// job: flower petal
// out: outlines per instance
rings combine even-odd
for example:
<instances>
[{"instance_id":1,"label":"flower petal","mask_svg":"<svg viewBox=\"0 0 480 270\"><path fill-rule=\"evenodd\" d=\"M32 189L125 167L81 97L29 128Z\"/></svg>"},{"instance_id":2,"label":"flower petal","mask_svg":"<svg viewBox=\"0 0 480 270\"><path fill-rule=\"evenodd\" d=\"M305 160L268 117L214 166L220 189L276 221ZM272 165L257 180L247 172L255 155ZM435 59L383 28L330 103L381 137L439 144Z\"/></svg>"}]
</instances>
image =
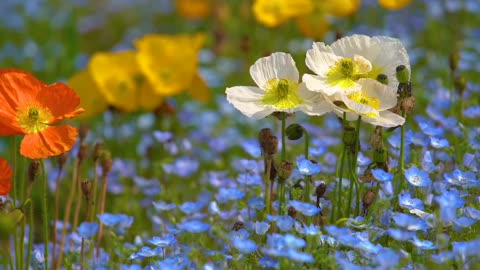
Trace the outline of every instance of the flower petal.
<instances>
[{"instance_id":1,"label":"flower petal","mask_svg":"<svg viewBox=\"0 0 480 270\"><path fill-rule=\"evenodd\" d=\"M329 96L333 95L336 93L343 93L348 94L357 91L361 89L361 84L355 83L350 88L344 88L340 86L334 85L329 84L326 79L321 76L306 74L304 74L302 79L305 83L307 87L310 91L319 92Z\"/></svg>"},{"instance_id":2,"label":"flower petal","mask_svg":"<svg viewBox=\"0 0 480 270\"><path fill-rule=\"evenodd\" d=\"M250 74L253 79L259 87L263 89L266 86L267 82L275 78L282 79L290 79L298 83L299 77L299 73L297 69L294 61L290 54L285 53L281 52L276 52L269 56L258 59L250 68Z\"/></svg>"},{"instance_id":3,"label":"flower petal","mask_svg":"<svg viewBox=\"0 0 480 270\"><path fill-rule=\"evenodd\" d=\"M55 120L50 123L54 123L60 121L66 118L72 118L76 115L84 111L84 109L75 109L80 103L80 98L75 92L72 88L63 83L56 83L48 86L41 91L37 97L37 100L43 105L49 109L53 115Z\"/></svg>"},{"instance_id":4,"label":"flower petal","mask_svg":"<svg viewBox=\"0 0 480 270\"><path fill-rule=\"evenodd\" d=\"M304 83L299 84L299 91L298 95L305 103L299 106L300 110L309 115L315 115L319 116L329 112L332 110L330 105L328 101L326 101L323 95L319 93L311 91L307 89Z\"/></svg>"},{"instance_id":5,"label":"flower petal","mask_svg":"<svg viewBox=\"0 0 480 270\"><path fill-rule=\"evenodd\" d=\"M326 45L322 42L317 42L313 44L313 48L307 51L306 62L307 67L311 69L314 72L319 75L325 75L329 71L330 67L336 63L341 57L335 55L330 46Z\"/></svg>"},{"instance_id":6,"label":"flower petal","mask_svg":"<svg viewBox=\"0 0 480 270\"><path fill-rule=\"evenodd\" d=\"M274 110L262 104L260 100L264 94L264 91L257 87L239 86L226 88L227 99L233 106L247 116L256 119L260 119L265 117L271 114Z\"/></svg>"},{"instance_id":7,"label":"flower petal","mask_svg":"<svg viewBox=\"0 0 480 270\"><path fill-rule=\"evenodd\" d=\"M105 98L98 87L89 71L85 69L80 71L72 76L67 82L68 85L73 88L80 97L81 102L80 105L87 110L82 114L78 118L86 118L94 116L99 114L103 112L107 109L108 105Z\"/></svg>"},{"instance_id":8,"label":"flower petal","mask_svg":"<svg viewBox=\"0 0 480 270\"><path fill-rule=\"evenodd\" d=\"M386 127L394 127L405 124L405 118L404 118L399 115L394 113L387 110L379 112L379 114L378 118L362 117L362 119L366 122L373 124L371 125L376 125Z\"/></svg>"},{"instance_id":9,"label":"flower petal","mask_svg":"<svg viewBox=\"0 0 480 270\"><path fill-rule=\"evenodd\" d=\"M13 175L13 171L12 169L6 160L2 158L0 158L0 173L1 171L0 178L0 196L4 196L8 194L9 193L12 186L12 184L11 179Z\"/></svg>"},{"instance_id":10,"label":"flower petal","mask_svg":"<svg viewBox=\"0 0 480 270\"><path fill-rule=\"evenodd\" d=\"M20 151L21 155L31 159L41 159L59 155L67 151L71 150L75 143L78 136L78 130L70 125L61 125L59 126L52 126L41 132L37 133L27 134L21 142Z\"/></svg>"},{"instance_id":11,"label":"flower petal","mask_svg":"<svg viewBox=\"0 0 480 270\"><path fill-rule=\"evenodd\" d=\"M395 89L381 83L375 80L371 79L361 79L357 82L362 85L362 89L368 96L378 98L380 102L379 111L383 111L389 109L393 107L397 104L397 92Z\"/></svg>"}]
</instances>

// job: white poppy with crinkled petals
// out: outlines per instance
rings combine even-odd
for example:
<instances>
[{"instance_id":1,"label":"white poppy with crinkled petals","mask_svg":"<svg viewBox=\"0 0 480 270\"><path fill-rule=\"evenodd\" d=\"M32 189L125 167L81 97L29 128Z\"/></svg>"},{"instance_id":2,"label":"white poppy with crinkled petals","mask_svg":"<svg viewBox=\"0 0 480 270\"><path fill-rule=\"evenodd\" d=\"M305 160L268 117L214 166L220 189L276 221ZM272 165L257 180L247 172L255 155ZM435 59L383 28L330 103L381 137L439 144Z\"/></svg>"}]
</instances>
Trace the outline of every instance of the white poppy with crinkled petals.
<instances>
[{"instance_id":1,"label":"white poppy with crinkled petals","mask_svg":"<svg viewBox=\"0 0 480 270\"><path fill-rule=\"evenodd\" d=\"M329 104L325 99L321 93L313 92L308 90L303 82L299 82L299 74L294 61L290 54L280 52L276 52L269 56L258 59L250 69L250 75L258 86L240 86L230 87L226 89L227 99L234 107L247 116L256 119L264 118L274 112L283 112L292 113L298 111L302 111L309 115L323 115L331 110Z\"/></svg>"},{"instance_id":2,"label":"white poppy with crinkled petals","mask_svg":"<svg viewBox=\"0 0 480 270\"><path fill-rule=\"evenodd\" d=\"M358 91L348 94L340 94L340 100L335 100L327 97L327 100L331 106L334 113L343 118L345 112L347 121L355 121L360 116L363 121L377 126L392 127L402 125L406 122L404 118L388 110L396 105L397 101L396 92L388 86L371 79L360 79L356 82L362 87Z\"/></svg>"},{"instance_id":3,"label":"white poppy with crinkled petals","mask_svg":"<svg viewBox=\"0 0 480 270\"><path fill-rule=\"evenodd\" d=\"M352 35L340 39L334 42L329 46L322 42L318 42L314 43L312 49L307 51L306 64L316 75L308 74L303 75L303 80L309 90L319 92L329 96L339 93L349 94L358 90L362 87L358 82L359 79L366 78L370 78L376 80L378 75L383 74L388 77L388 85L396 89L398 85L398 81L396 78L396 67L400 65L405 65L410 72L409 58L406 50L400 40L393 38L382 36L377 36L371 37L363 35Z\"/></svg>"}]
</instances>

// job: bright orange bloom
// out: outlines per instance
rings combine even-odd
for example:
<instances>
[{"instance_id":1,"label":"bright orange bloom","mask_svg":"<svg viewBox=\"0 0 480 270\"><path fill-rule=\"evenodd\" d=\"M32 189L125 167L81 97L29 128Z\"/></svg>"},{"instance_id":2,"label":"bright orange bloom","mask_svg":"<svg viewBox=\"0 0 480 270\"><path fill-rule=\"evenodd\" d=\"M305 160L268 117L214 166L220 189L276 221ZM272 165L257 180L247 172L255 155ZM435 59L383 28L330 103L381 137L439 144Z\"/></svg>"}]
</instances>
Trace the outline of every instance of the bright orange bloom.
<instances>
[{"instance_id":1,"label":"bright orange bloom","mask_svg":"<svg viewBox=\"0 0 480 270\"><path fill-rule=\"evenodd\" d=\"M6 160L0 157L0 196L4 196L9 194L12 184L10 180L12 177L13 173L12 169Z\"/></svg>"},{"instance_id":2,"label":"bright orange bloom","mask_svg":"<svg viewBox=\"0 0 480 270\"><path fill-rule=\"evenodd\" d=\"M59 83L48 85L38 80L31 74L24 71L13 69L0 69L0 136L7 136L25 134L20 147L20 154L31 159L40 159L58 155L70 150L74 145L78 135L78 130L70 125L53 125L65 119L72 118L85 110L83 108L75 109L80 103L80 98L72 89L65 84Z\"/></svg>"}]
</instances>

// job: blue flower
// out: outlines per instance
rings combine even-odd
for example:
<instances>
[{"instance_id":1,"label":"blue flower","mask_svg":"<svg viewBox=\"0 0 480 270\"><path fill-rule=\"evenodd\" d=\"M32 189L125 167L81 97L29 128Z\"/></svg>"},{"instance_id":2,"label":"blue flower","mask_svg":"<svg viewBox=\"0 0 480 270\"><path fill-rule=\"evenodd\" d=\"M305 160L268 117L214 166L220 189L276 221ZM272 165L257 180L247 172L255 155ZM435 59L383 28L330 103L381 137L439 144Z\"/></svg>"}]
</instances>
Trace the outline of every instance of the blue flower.
<instances>
[{"instance_id":1,"label":"blue flower","mask_svg":"<svg viewBox=\"0 0 480 270\"><path fill-rule=\"evenodd\" d=\"M468 169L474 172L478 172L478 164L477 159L475 155L470 153L465 153L462 164Z\"/></svg>"},{"instance_id":2,"label":"blue flower","mask_svg":"<svg viewBox=\"0 0 480 270\"><path fill-rule=\"evenodd\" d=\"M463 113L464 116L470 118L479 118L480 116L480 106L476 105L474 105L464 110Z\"/></svg>"},{"instance_id":3,"label":"blue flower","mask_svg":"<svg viewBox=\"0 0 480 270\"><path fill-rule=\"evenodd\" d=\"M399 253L389 248L382 248L374 257L374 259L377 265L377 269L395 269L398 265L400 262L401 257Z\"/></svg>"},{"instance_id":4,"label":"blue flower","mask_svg":"<svg viewBox=\"0 0 480 270\"><path fill-rule=\"evenodd\" d=\"M103 224L108 227L119 226L126 227L130 227L133 222L133 218L134 217L123 214L119 214L103 213L105 214L97 215L97 216L102 223Z\"/></svg>"},{"instance_id":5,"label":"blue flower","mask_svg":"<svg viewBox=\"0 0 480 270\"><path fill-rule=\"evenodd\" d=\"M480 211L474 208L470 207L466 207L464 210L464 213L471 218L478 220L480 220Z\"/></svg>"},{"instance_id":6,"label":"blue flower","mask_svg":"<svg viewBox=\"0 0 480 270\"><path fill-rule=\"evenodd\" d=\"M452 173L445 173L444 175L446 182L451 183L449 184L467 188L473 187L477 187L479 186L479 182L476 178L476 176L474 172L463 172L459 169L455 169Z\"/></svg>"},{"instance_id":7,"label":"blue flower","mask_svg":"<svg viewBox=\"0 0 480 270\"><path fill-rule=\"evenodd\" d=\"M237 249L242 253L246 254L251 253L257 250L257 246L255 242L249 239L246 239L234 238L232 241L233 246Z\"/></svg>"},{"instance_id":8,"label":"blue flower","mask_svg":"<svg viewBox=\"0 0 480 270\"><path fill-rule=\"evenodd\" d=\"M156 236L149 240L147 241L150 243L156 246L164 248L173 244L176 243L177 240L176 239L173 235L169 234L167 236L161 237Z\"/></svg>"},{"instance_id":9,"label":"blue flower","mask_svg":"<svg viewBox=\"0 0 480 270\"><path fill-rule=\"evenodd\" d=\"M430 140L431 140L430 143L433 148L439 149L448 147L450 146L449 141L443 138L431 137Z\"/></svg>"},{"instance_id":10,"label":"blue flower","mask_svg":"<svg viewBox=\"0 0 480 270\"><path fill-rule=\"evenodd\" d=\"M459 228L458 230L460 231L460 228L469 228L475 224L476 222L476 220L468 217L463 216L458 218L453 221L454 225Z\"/></svg>"},{"instance_id":11,"label":"blue flower","mask_svg":"<svg viewBox=\"0 0 480 270\"><path fill-rule=\"evenodd\" d=\"M178 225L179 228L183 230L185 230L191 233L197 233L204 232L208 230L209 230L210 226L208 223L204 223L200 221L196 220L191 220L193 221L186 221Z\"/></svg>"},{"instance_id":12,"label":"blue flower","mask_svg":"<svg viewBox=\"0 0 480 270\"><path fill-rule=\"evenodd\" d=\"M399 241L404 241L412 239L416 235L415 232L410 231L406 231L399 229L393 228L389 228L387 231L388 235L393 238Z\"/></svg>"},{"instance_id":13,"label":"blue flower","mask_svg":"<svg viewBox=\"0 0 480 270\"><path fill-rule=\"evenodd\" d=\"M412 185L418 187L426 187L430 185L431 181L429 175L425 171L421 170L420 170L415 166L413 166L406 170L405 171L405 177L408 182Z\"/></svg>"},{"instance_id":14,"label":"blue flower","mask_svg":"<svg viewBox=\"0 0 480 270\"><path fill-rule=\"evenodd\" d=\"M199 212L204 206L204 204L200 202L185 202L179 207L181 211L185 213L186 214L190 215L194 213Z\"/></svg>"},{"instance_id":15,"label":"blue flower","mask_svg":"<svg viewBox=\"0 0 480 270\"><path fill-rule=\"evenodd\" d=\"M431 151L425 151L424 155L423 155L421 163L422 165L422 169L430 173L437 169L433 161L433 159Z\"/></svg>"},{"instance_id":16,"label":"blue flower","mask_svg":"<svg viewBox=\"0 0 480 270\"><path fill-rule=\"evenodd\" d=\"M318 214L319 212L320 214L321 209L314 205L309 203L306 203L294 200L290 200L288 205L294 207L297 211L301 212L303 215L308 216L313 216Z\"/></svg>"},{"instance_id":17,"label":"blue flower","mask_svg":"<svg viewBox=\"0 0 480 270\"><path fill-rule=\"evenodd\" d=\"M261 156L261 150L259 144L257 140L246 140L241 143L242 148L251 156L254 158L257 158Z\"/></svg>"},{"instance_id":18,"label":"blue flower","mask_svg":"<svg viewBox=\"0 0 480 270\"><path fill-rule=\"evenodd\" d=\"M261 267L269 269L279 269L280 267L280 263L276 260L270 257L263 257L258 260L258 263Z\"/></svg>"},{"instance_id":19,"label":"blue flower","mask_svg":"<svg viewBox=\"0 0 480 270\"><path fill-rule=\"evenodd\" d=\"M313 263L314 261L314 259L312 255L308 253L299 251L295 249L289 249L288 252L288 258L295 261L305 263Z\"/></svg>"},{"instance_id":20,"label":"blue flower","mask_svg":"<svg viewBox=\"0 0 480 270\"><path fill-rule=\"evenodd\" d=\"M444 190L440 196L435 197L435 201L440 205L440 217L443 222L448 223L453 222L456 218L457 213L457 209L463 207L465 200L461 198L457 190L451 189L453 190Z\"/></svg>"},{"instance_id":21,"label":"blue flower","mask_svg":"<svg viewBox=\"0 0 480 270\"><path fill-rule=\"evenodd\" d=\"M276 224L279 229L284 232L287 232L291 230L294 224L294 220L291 216L285 215L287 216L278 216L276 219Z\"/></svg>"},{"instance_id":22,"label":"blue flower","mask_svg":"<svg viewBox=\"0 0 480 270\"><path fill-rule=\"evenodd\" d=\"M197 172L198 168L199 168L199 164L198 160L193 159L184 156L179 158L175 160L173 164L163 164L163 168L167 174L172 174L183 177L187 177L190 176L196 172Z\"/></svg>"},{"instance_id":23,"label":"blue flower","mask_svg":"<svg viewBox=\"0 0 480 270\"><path fill-rule=\"evenodd\" d=\"M157 201L159 202L152 202L153 205L156 210L161 211L169 211L175 208L176 206L176 204L172 203L168 204L168 203L161 201Z\"/></svg>"},{"instance_id":24,"label":"blue flower","mask_svg":"<svg viewBox=\"0 0 480 270\"><path fill-rule=\"evenodd\" d=\"M268 230L270 228L270 224L267 222L260 222L256 221L254 227L255 225L255 232L260 235L264 235Z\"/></svg>"},{"instance_id":25,"label":"blue flower","mask_svg":"<svg viewBox=\"0 0 480 270\"><path fill-rule=\"evenodd\" d=\"M418 217L407 214L399 213L395 213L392 217L392 218L397 225L411 231L416 231L420 230L424 231L428 229L427 225L425 221Z\"/></svg>"},{"instance_id":26,"label":"blue flower","mask_svg":"<svg viewBox=\"0 0 480 270\"><path fill-rule=\"evenodd\" d=\"M261 210L265 208L265 203L263 198L261 197L254 197L256 198L252 198L248 201L248 205L252 208L256 210Z\"/></svg>"},{"instance_id":27,"label":"blue flower","mask_svg":"<svg viewBox=\"0 0 480 270\"><path fill-rule=\"evenodd\" d=\"M400 194L398 195L399 201L400 206L407 209L411 210L413 209L424 210L423 202L419 199L415 198L412 198L410 193L407 192L407 193Z\"/></svg>"},{"instance_id":28,"label":"blue flower","mask_svg":"<svg viewBox=\"0 0 480 270\"><path fill-rule=\"evenodd\" d=\"M320 168L320 164L316 162L306 159L303 156L297 159L297 165L299 170L302 175L307 175L309 176L319 174L321 170Z\"/></svg>"},{"instance_id":29,"label":"blue flower","mask_svg":"<svg viewBox=\"0 0 480 270\"><path fill-rule=\"evenodd\" d=\"M77 229L77 230L79 234L82 238L90 238L94 236L97 232L99 228L99 227L98 223L94 222L83 222Z\"/></svg>"},{"instance_id":30,"label":"blue flower","mask_svg":"<svg viewBox=\"0 0 480 270\"><path fill-rule=\"evenodd\" d=\"M375 178L376 179L381 182L384 182L393 180L393 174L386 172L382 169L372 169L371 171L373 175Z\"/></svg>"},{"instance_id":31,"label":"blue flower","mask_svg":"<svg viewBox=\"0 0 480 270\"><path fill-rule=\"evenodd\" d=\"M161 143L164 143L173 139L173 134L171 132L153 131L153 135L155 139Z\"/></svg>"},{"instance_id":32,"label":"blue flower","mask_svg":"<svg viewBox=\"0 0 480 270\"><path fill-rule=\"evenodd\" d=\"M412 240L409 242L411 242L417 247L420 249L425 250L432 250L437 248L436 246L433 242L426 240L421 240L416 236L414 236Z\"/></svg>"},{"instance_id":33,"label":"blue flower","mask_svg":"<svg viewBox=\"0 0 480 270\"><path fill-rule=\"evenodd\" d=\"M245 193L235 188L220 188L219 193L216 194L216 199L221 203L225 203L230 200L238 200L242 199L245 195Z\"/></svg>"},{"instance_id":34,"label":"blue flower","mask_svg":"<svg viewBox=\"0 0 480 270\"><path fill-rule=\"evenodd\" d=\"M137 252L137 255L141 257L139 258L145 258L157 256L161 254L162 253L162 249L158 247L158 248L153 249L147 246L143 246L140 251Z\"/></svg>"}]
</instances>

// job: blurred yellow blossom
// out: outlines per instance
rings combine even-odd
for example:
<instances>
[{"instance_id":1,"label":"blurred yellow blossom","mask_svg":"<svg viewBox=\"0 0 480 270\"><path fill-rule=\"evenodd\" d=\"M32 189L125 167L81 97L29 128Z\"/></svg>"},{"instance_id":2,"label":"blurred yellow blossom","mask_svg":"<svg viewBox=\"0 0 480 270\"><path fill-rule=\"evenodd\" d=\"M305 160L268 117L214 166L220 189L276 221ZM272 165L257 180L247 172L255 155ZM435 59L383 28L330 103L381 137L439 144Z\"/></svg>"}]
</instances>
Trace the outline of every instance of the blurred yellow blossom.
<instances>
[{"instance_id":1,"label":"blurred yellow blossom","mask_svg":"<svg viewBox=\"0 0 480 270\"><path fill-rule=\"evenodd\" d=\"M185 34L175 35L149 34L140 39L136 40L134 43L138 50L137 57L137 62L142 72L154 88L156 93L163 96L172 96L189 89L198 74L198 55L206 37L202 34L189 35Z\"/></svg>"},{"instance_id":2,"label":"blurred yellow blossom","mask_svg":"<svg viewBox=\"0 0 480 270\"><path fill-rule=\"evenodd\" d=\"M413 1L411 0L378 0L378 2L381 6L385 8L385 9L394 10L400 9L406 6Z\"/></svg>"},{"instance_id":3,"label":"blurred yellow blossom","mask_svg":"<svg viewBox=\"0 0 480 270\"><path fill-rule=\"evenodd\" d=\"M323 39L324 35L329 31L330 24L326 16L329 8L328 1L315 1L314 4L313 9L311 13L304 16L297 17L296 22L298 28L303 35L307 37L319 40Z\"/></svg>"},{"instance_id":4,"label":"blurred yellow blossom","mask_svg":"<svg viewBox=\"0 0 480 270\"><path fill-rule=\"evenodd\" d=\"M135 111L140 109L153 110L162 103L163 97L155 92L152 87L142 74L137 64L135 51L124 51L120 52L105 52L97 53L93 55L89 64L88 69L98 87L100 92L105 98L108 103L121 110L129 112Z\"/></svg>"},{"instance_id":5,"label":"blurred yellow blossom","mask_svg":"<svg viewBox=\"0 0 480 270\"><path fill-rule=\"evenodd\" d=\"M213 0L176 0L175 5L176 11L183 17L191 19L202 19L208 17L212 13L213 5Z\"/></svg>"},{"instance_id":6,"label":"blurred yellow blossom","mask_svg":"<svg viewBox=\"0 0 480 270\"><path fill-rule=\"evenodd\" d=\"M79 95L81 101L80 106L84 108L85 112L77 116L79 118L87 118L92 117L103 112L108 108L108 104L105 98L98 87L90 73L86 68L73 75L66 83Z\"/></svg>"},{"instance_id":7,"label":"blurred yellow blossom","mask_svg":"<svg viewBox=\"0 0 480 270\"><path fill-rule=\"evenodd\" d=\"M275 27L280 25L290 19L293 18L311 13L313 8L313 4L312 0L299 0L295 1L287 0L255 0L253 6L253 12L257 21L268 27Z\"/></svg>"},{"instance_id":8,"label":"blurred yellow blossom","mask_svg":"<svg viewBox=\"0 0 480 270\"><path fill-rule=\"evenodd\" d=\"M334 16L339 17L347 17L351 16L358 11L359 7L360 9L361 0L323 0L318 2L323 2L328 6L327 8L329 13Z\"/></svg>"}]
</instances>

